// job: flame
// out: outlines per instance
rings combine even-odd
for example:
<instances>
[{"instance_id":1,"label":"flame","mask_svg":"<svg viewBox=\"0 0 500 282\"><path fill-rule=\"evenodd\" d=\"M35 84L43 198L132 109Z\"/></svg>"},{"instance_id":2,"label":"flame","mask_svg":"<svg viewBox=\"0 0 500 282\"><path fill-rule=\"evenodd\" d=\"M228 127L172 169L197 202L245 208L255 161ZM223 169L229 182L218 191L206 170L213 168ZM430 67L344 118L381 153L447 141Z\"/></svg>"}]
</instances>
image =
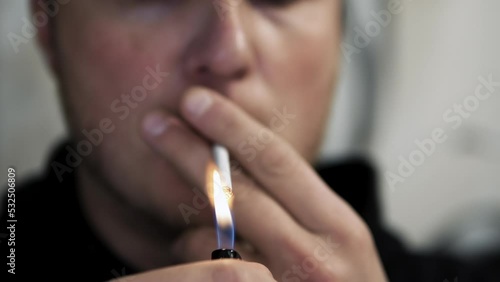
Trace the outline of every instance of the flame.
<instances>
[{"instance_id":1,"label":"flame","mask_svg":"<svg viewBox=\"0 0 500 282\"><path fill-rule=\"evenodd\" d=\"M208 195L213 208L214 208L218 241L218 249L225 248L231 249L234 248L234 225L231 211L233 200L232 188L227 185L220 173L215 164L209 163L207 170L207 183L206 181Z\"/></svg>"}]
</instances>

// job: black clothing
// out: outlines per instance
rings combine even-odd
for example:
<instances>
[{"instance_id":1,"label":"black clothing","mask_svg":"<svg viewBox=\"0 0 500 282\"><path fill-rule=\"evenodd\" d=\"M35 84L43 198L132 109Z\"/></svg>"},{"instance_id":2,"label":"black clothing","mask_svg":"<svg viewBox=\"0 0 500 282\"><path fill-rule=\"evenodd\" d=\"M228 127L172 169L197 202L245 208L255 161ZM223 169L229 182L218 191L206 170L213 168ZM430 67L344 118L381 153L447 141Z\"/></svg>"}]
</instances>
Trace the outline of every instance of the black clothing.
<instances>
[{"instance_id":1,"label":"black clothing","mask_svg":"<svg viewBox=\"0 0 500 282\"><path fill-rule=\"evenodd\" d=\"M16 207L15 218L17 219L15 233L15 276L7 273L8 238L0 238L0 242L2 272L0 277L5 275L9 278L1 281L25 281L27 277L41 281L103 281L118 277L135 273L134 269L126 264L105 246L92 230L82 213L80 203L76 192L74 174L65 174L61 183L50 166L53 161L64 162L66 152L62 145L51 159L43 177L16 187L15 198ZM362 160L349 160L338 164L318 168L318 172L328 184L356 210L370 226L385 269L391 281L445 282L468 281L500 281L500 257L490 258L472 265L463 265L457 261L435 254L421 255L409 253L397 239L383 229L380 219L375 187L376 183L375 172L369 164ZM7 214L7 197L3 197L0 234L11 234L5 229L9 224Z\"/></svg>"},{"instance_id":2,"label":"black clothing","mask_svg":"<svg viewBox=\"0 0 500 282\"><path fill-rule=\"evenodd\" d=\"M50 164L55 160L63 164L66 153L62 145L48 164L43 177L18 186L15 193L16 203L16 224L15 275L9 274L8 278L14 277L18 280L0 280L2 281L53 281L103 281L122 276L124 267L127 275L131 269L120 261L99 239L91 229L83 215L75 186L74 172L64 174L63 181L59 181ZM0 277L6 273L6 242L0 243L2 272ZM0 233L5 232L4 225L7 219L6 208L3 208L0 223L2 227ZM2 204L6 207L6 200ZM18 176L17 181L21 181Z\"/></svg>"}]
</instances>

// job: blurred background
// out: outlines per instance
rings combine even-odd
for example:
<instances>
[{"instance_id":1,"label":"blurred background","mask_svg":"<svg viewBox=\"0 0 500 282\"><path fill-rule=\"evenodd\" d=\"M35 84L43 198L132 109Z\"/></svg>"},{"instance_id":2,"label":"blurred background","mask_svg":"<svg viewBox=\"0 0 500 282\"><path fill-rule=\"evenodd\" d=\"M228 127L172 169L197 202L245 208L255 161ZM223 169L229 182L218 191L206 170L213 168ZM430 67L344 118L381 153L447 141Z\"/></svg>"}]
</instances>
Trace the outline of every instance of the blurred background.
<instances>
[{"instance_id":1,"label":"blurred background","mask_svg":"<svg viewBox=\"0 0 500 282\"><path fill-rule=\"evenodd\" d=\"M379 192L386 224L401 234L403 239L410 247L426 250L438 247L463 255L471 256L500 244L500 150L500 87L495 87L490 97L484 100L474 100L473 95L480 82L479 77L500 82L500 36L496 35L499 22L500 1L495 0L423 0L417 1L401 0L397 10L389 8L388 1L350 0L347 10L346 35L342 44L344 60L332 115L322 154L322 161L337 161L354 156L368 157L376 164L379 175ZM0 165L3 172L10 166L17 167L18 182L39 171L47 159L49 150L66 134L54 84L33 39L15 51L7 37L10 32L21 33L23 18L28 16L27 1L1 0L0 7ZM415 142L432 139L435 129L441 129L446 139L426 154ZM463 115L456 114L454 106L466 103ZM403 163L411 165L410 173L399 173ZM6 173L0 173L1 190L6 187Z\"/></svg>"}]
</instances>

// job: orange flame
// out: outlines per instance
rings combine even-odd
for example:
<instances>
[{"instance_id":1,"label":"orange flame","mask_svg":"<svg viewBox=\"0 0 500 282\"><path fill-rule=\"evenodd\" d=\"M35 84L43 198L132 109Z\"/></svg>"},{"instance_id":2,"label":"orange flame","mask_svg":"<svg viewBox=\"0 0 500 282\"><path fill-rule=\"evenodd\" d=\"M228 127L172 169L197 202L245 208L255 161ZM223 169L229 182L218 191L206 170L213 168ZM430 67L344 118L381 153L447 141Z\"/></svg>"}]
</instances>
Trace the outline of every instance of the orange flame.
<instances>
[{"instance_id":1,"label":"orange flame","mask_svg":"<svg viewBox=\"0 0 500 282\"><path fill-rule=\"evenodd\" d=\"M219 247L229 244L229 245L233 245L234 229L231 210L233 201L232 187L227 186L220 172L215 164L211 162L207 167L206 180L207 191L212 207L214 208L219 241ZM229 242L225 241L229 240Z\"/></svg>"}]
</instances>

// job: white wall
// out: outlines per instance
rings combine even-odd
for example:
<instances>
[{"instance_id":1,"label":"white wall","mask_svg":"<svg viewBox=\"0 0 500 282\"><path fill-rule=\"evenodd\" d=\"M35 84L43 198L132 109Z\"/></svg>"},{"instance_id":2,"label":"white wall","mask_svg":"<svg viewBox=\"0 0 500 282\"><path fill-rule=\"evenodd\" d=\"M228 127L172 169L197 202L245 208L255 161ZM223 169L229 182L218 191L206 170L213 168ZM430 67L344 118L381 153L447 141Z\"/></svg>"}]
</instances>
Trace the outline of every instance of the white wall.
<instances>
[{"instance_id":1,"label":"white wall","mask_svg":"<svg viewBox=\"0 0 500 282\"><path fill-rule=\"evenodd\" d=\"M397 172L400 155L406 158L418 148L414 143L415 139L423 140L430 137L434 128L442 128L449 138L444 143L438 145L436 149L411 176L391 190L385 178L381 179L383 198L386 205L385 213L388 223L403 232L413 246L427 246L457 218L467 218L468 214L487 206L500 208L500 88L489 98L480 102L478 108L455 130L443 118L443 114L455 104L461 104L466 97L473 95L478 84L478 77L491 75L500 83L500 46L499 19L500 2L496 0L471 1L467 0L423 0L410 2L394 23L394 51L381 53L390 62L381 66L375 108L374 134L370 143L370 151L378 162L382 174L388 171Z\"/></svg>"},{"instance_id":2,"label":"white wall","mask_svg":"<svg viewBox=\"0 0 500 282\"><path fill-rule=\"evenodd\" d=\"M20 34L23 23L22 18L27 16L27 1L9 0L1 0L0 5L0 96L0 166L2 173L0 173L0 182L5 184L7 167L14 166L17 170L18 180L24 179L33 172L38 171L47 156L47 151L64 133L63 123L57 101L55 87L38 51L34 45L36 43L34 39L30 39L28 44L19 45L19 53L15 52L8 38L10 32ZM2 192L5 185L2 184Z\"/></svg>"}]
</instances>

